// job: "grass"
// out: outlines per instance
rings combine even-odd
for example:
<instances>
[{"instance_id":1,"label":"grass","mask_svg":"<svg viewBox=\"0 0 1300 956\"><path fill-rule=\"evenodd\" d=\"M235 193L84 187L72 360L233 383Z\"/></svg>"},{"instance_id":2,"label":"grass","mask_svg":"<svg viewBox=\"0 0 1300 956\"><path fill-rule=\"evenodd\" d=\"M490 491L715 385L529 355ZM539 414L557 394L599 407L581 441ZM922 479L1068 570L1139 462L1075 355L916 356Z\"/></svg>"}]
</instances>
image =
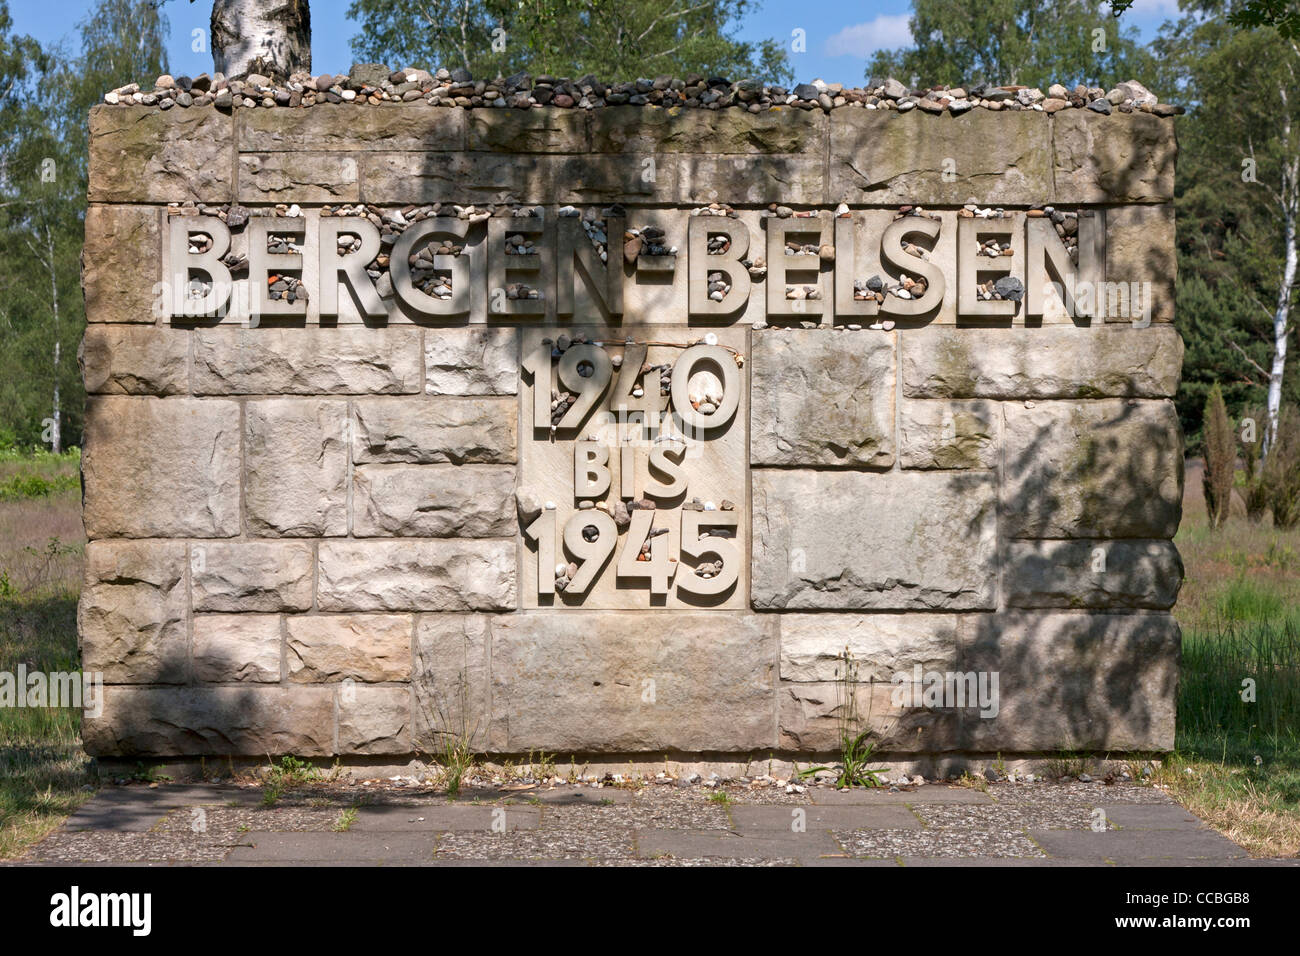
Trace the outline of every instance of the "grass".
<instances>
[{"instance_id":1,"label":"grass","mask_svg":"<svg viewBox=\"0 0 1300 956\"><path fill-rule=\"evenodd\" d=\"M0 449L0 671L14 672L22 664L30 671L71 671L79 668L76 627L76 605L80 584L80 566L84 547L79 504L78 455L24 455ZM0 860L13 857L44 836L89 797L98 781L79 741L80 713L67 708L4 708L0 710ZM35 497L14 497L6 489L44 487Z\"/></svg>"},{"instance_id":2,"label":"grass","mask_svg":"<svg viewBox=\"0 0 1300 956\"><path fill-rule=\"evenodd\" d=\"M1202 504L1194 500L1187 504L1182 528L1175 539L1188 572L1175 612L1184 632L1175 751L1151 777L1190 810L1258 856L1300 856L1300 530L1281 531L1234 516L1219 532L1209 529Z\"/></svg>"}]
</instances>

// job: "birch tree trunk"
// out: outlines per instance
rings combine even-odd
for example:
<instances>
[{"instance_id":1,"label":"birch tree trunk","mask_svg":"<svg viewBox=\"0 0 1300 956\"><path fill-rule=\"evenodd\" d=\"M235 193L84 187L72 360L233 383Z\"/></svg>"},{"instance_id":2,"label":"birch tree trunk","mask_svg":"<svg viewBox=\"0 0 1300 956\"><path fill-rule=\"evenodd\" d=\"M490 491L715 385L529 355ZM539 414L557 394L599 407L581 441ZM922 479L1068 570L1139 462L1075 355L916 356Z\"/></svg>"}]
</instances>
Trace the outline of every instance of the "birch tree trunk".
<instances>
[{"instance_id":1,"label":"birch tree trunk","mask_svg":"<svg viewBox=\"0 0 1300 956\"><path fill-rule=\"evenodd\" d=\"M286 78L295 71L311 72L310 17L308 0L214 0L211 21L211 33L214 69L225 74L228 79L242 79L252 72L275 78Z\"/></svg>"}]
</instances>

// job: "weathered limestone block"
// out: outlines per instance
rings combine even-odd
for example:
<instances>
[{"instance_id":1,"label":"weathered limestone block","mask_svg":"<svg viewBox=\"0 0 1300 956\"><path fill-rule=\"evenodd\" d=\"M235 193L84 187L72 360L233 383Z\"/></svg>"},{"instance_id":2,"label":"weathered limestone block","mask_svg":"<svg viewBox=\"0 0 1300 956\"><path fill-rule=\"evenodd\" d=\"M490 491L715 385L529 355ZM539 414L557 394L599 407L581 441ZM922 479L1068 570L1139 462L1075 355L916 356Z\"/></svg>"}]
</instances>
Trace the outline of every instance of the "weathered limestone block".
<instances>
[{"instance_id":1,"label":"weathered limestone block","mask_svg":"<svg viewBox=\"0 0 1300 956\"><path fill-rule=\"evenodd\" d=\"M888 683L899 673L910 674L917 663L925 669L950 669L956 664L959 628L963 616L950 614L853 614L839 613L805 614L792 613L780 615L782 681L833 683L844 676L842 658L846 647L857 668L858 681Z\"/></svg>"},{"instance_id":2,"label":"weathered limestone block","mask_svg":"<svg viewBox=\"0 0 1300 956\"><path fill-rule=\"evenodd\" d=\"M854 692L861 730L871 729L876 750L900 753L935 752L957 749L959 717L954 711L911 706L912 683L897 687L888 683L859 685ZM779 688L779 748L836 755L841 747L841 711L847 704L845 687L839 682L782 682Z\"/></svg>"},{"instance_id":3,"label":"weathered limestone block","mask_svg":"<svg viewBox=\"0 0 1300 956\"><path fill-rule=\"evenodd\" d=\"M353 105L319 103L311 109L291 110L240 110L235 113L241 152L260 153L282 151L399 151L458 150L464 148L466 111L459 109L395 108L357 110Z\"/></svg>"},{"instance_id":4,"label":"weathered limestone block","mask_svg":"<svg viewBox=\"0 0 1300 956\"><path fill-rule=\"evenodd\" d=\"M227 537L239 534L239 476L240 458L239 405L233 401L211 400L104 397L87 399L83 464L84 500L83 517L88 537Z\"/></svg>"},{"instance_id":5,"label":"weathered limestone block","mask_svg":"<svg viewBox=\"0 0 1300 956\"><path fill-rule=\"evenodd\" d=\"M830 201L868 202L886 204L961 205L974 195L980 203L1016 205L1051 201L1050 122L1038 111L971 112L958 116L935 116L879 110L841 109L830 113Z\"/></svg>"},{"instance_id":6,"label":"weathered limestone block","mask_svg":"<svg viewBox=\"0 0 1300 956\"><path fill-rule=\"evenodd\" d=\"M1100 751L1167 750L1173 747L1180 644L1179 625L1165 613L1008 612L981 616L962 641L960 671L998 674L999 704L996 717L981 717L976 709L962 711L961 737L964 748L975 751L1096 750Z\"/></svg>"},{"instance_id":7,"label":"weathered limestone block","mask_svg":"<svg viewBox=\"0 0 1300 956\"><path fill-rule=\"evenodd\" d=\"M407 687L380 687L365 685L346 685L339 689L338 720L338 751L344 754L406 754L411 752L411 690Z\"/></svg>"},{"instance_id":8,"label":"weathered limestone block","mask_svg":"<svg viewBox=\"0 0 1300 956\"><path fill-rule=\"evenodd\" d=\"M425 614L418 617L415 648L415 671L413 676L415 744L423 750L436 753L448 737L467 740L477 750L488 750L491 719L491 677L489 659L491 644L488 616L457 614Z\"/></svg>"},{"instance_id":9,"label":"weathered limestone block","mask_svg":"<svg viewBox=\"0 0 1300 956\"><path fill-rule=\"evenodd\" d=\"M276 399L248 402L245 408L245 465L244 496L250 533L261 535L310 536L339 536L347 534L347 454L346 433L348 409L346 402L303 399Z\"/></svg>"},{"instance_id":10,"label":"weathered limestone block","mask_svg":"<svg viewBox=\"0 0 1300 956\"><path fill-rule=\"evenodd\" d=\"M751 155L683 154L675 158L675 168L667 158L657 168L657 173L675 169L675 176L661 176L655 194L659 197L673 197L677 203L706 203L718 201L753 204L777 202L805 205L819 205L828 202L824 161L817 155L783 155L760 153Z\"/></svg>"},{"instance_id":11,"label":"weathered limestone block","mask_svg":"<svg viewBox=\"0 0 1300 956\"><path fill-rule=\"evenodd\" d=\"M446 539L355 542L332 541L319 544L318 608L325 611L409 610L430 611L461 610L512 610L517 606L515 541L499 539Z\"/></svg>"},{"instance_id":12,"label":"weathered limestone block","mask_svg":"<svg viewBox=\"0 0 1300 956\"><path fill-rule=\"evenodd\" d=\"M358 537L387 536L443 537L501 537L512 535L516 529L514 496L515 468L508 466L371 465L355 469L353 489L353 534Z\"/></svg>"},{"instance_id":13,"label":"weathered limestone block","mask_svg":"<svg viewBox=\"0 0 1300 956\"><path fill-rule=\"evenodd\" d=\"M85 242L82 253L85 312L87 323L107 323L124 322L152 324L156 321L152 311L153 287L161 275L159 208L149 206L92 204L86 210Z\"/></svg>"},{"instance_id":14,"label":"weathered limestone block","mask_svg":"<svg viewBox=\"0 0 1300 956\"><path fill-rule=\"evenodd\" d=\"M1133 608L1168 609L1173 606L1183 579L1183 566L1175 545L1169 541L1046 540L1048 541L1009 541L1003 578L1007 604L1018 607L1097 608Z\"/></svg>"},{"instance_id":15,"label":"weathered limestone block","mask_svg":"<svg viewBox=\"0 0 1300 956\"><path fill-rule=\"evenodd\" d=\"M899 459L902 467L908 469L988 469L996 466L999 456L1002 412L996 403L983 401L950 402L944 401L905 401L901 404L899 418Z\"/></svg>"},{"instance_id":16,"label":"weathered limestone block","mask_svg":"<svg viewBox=\"0 0 1300 956\"><path fill-rule=\"evenodd\" d=\"M519 364L517 333L514 328L484 328L431 329L426 332L425 343L426 393L433 395L463 396L484 395L514 395L518 392Z\"/></svg>"},{"instance_id":17,"label":"weathered limestone block","mask_svg":"<svg viewBox=\"0 0 1300 956\"><path fill-rule=\"evenodd\" d=\"M1178 389L1184 346L1175 328L1165 325L1141 329L1120 326L1080 328L1065 326L1030 329L1007 328L931 327L903 332L900 345L904 396L918 398L997 398L1018 400L1043 398L1172 397Z\"/></svg>"},{"instance_id":18,"label":"weathered limestone block","mask_svg":"<svg viewBox=\"0 0 1300 956\"><path fill-rule=\"evenodd\" d=\"M1170 120L1139 112L1103 116L1088 110L1061 110L1053 116L1053 143L1043 155L1053 157L1054 201L1058 203L1142 203L1171 202L1173 198L1176 145L1174 124Z\"/></svg>"},{"instance_id":19,"label":"weathered limestone block","mask_svg":"<svg viewBox=\"0 0 1300 956\"><path fill-rule=\"evenodd\" d=\"M753 333L751 341L751 462L756 465L835 465L888 468L894 463L895 345L893 333L859 338L863 345L846 348L844 337L813 329Z\"/></svg>"},{"instance_id":20,"label":"weathered limestone block","mask_svg":"<svg viewBox=\"0 0 1300 956\"><path fill-rule=\"evenodd\" d=\"M762 471L752 473L753 516L752 603L756 609L965 609L994 607L996 567L996 489L988 474L903 472L878 474L856 472Z\"/></svg>"},{"instance_id":21,"label":"weathered limestone block","mask_svg":"<svg viewBox=\"0 0 1300 956\"><path fill-rule=\"evenodd\" d=\"M195 611L254 611L269 612L310 610L312 605L313 573L313 549L310 544L293 542L232 542L228 543L197 543L191 546L191 585L193 606Z\"/></svg>"},{"instance_id":22,"label":"weathered limestone block","mask_svg":"<svg viewBox=\"0 0 1300 956\"><path fill-rule=\"evenodd\" d=\"M350 155L322 151L318 152L289 152L243 153L239 155L239 202L246 203L310 202L318 203L355 202L361 199L357 159Z\"/></svg>"},{"instance_id":23,"label":"weathered limestone block","mask_svg":"<svg viewBox=\"0 0 1300 956\"><path fill-rule=\"evenodd\" d=\"M466 113L467 149L474 151L496 151L508 153L585 153L589 151L588 114L585 110L536 109L520 110L466 110L454 109L453 113Z\"/></svg>"},{"instance_id":24,"label":"weathered limestone block","mask_svg":"<svg viewBox=\"0 0 1300 956\"><path fill-rule=\"evenodd\" d=\"M475 464L512 463L516 462L517 420L515 399L504 398L452 399L434 398L419 401L375 399L356 401L355 406L353 460L358 463Z\"/></svg>"},{"instance_id":25,"label":"weathered limestone block","mask_svg":"<svg viewBox=\"0 0 1300 956\"><path fill-rule=\"evenodd\" d=\"M825 148L828 123L827 114L789 109L775 109L753 114L740 110L705 111L676 108L647 110L633 105L592 111L588 114L591 132L591 147L594 152L620 154L626 157L648 157L665 153L722 154L821 154Z\"/></svg>"},{"instance_id":26,"label":"weathered limestone block","mask_svg":"<svg viewBox=\"0 0 1300 956\"><path fill-rule=\"evenodd\" d=\"M371 683L408 680L411 674L413 621L410 615L357 615L300 616L287 619L287 655L289 680L301 683L335 682L347 679Z\"/></svg>"},{"instance_id":27,"label":"weathered limestone block","mask_svg":"<svg viewBox=\"0 0 1300 956\"><path fill-rule=\"evenodd\" d=\"M569 614L540 612L492 618L493 749L516 753L538 747L553 751L740 751L773 746L777 640L774 618L713 612L660 613L653 616L606 613Z\"/></svg>"},{"instance_id":28,"label":"weathered limestone block","mask_svg":"<svg viewBox=\"0 0 1300 956\"><path fill-rule=\"evenodd\" d=\"M79 354L87 394L132 394L165 396L185 393L188 388L189 332L167 328L96 325L88 325Z\"/></svg>"},{"instance_id":29,"label":"weathered limestone block","mask_svg":"<svg viewBox=\"0 0 1300 956\"><path fill-rule=\"evenodd\" d=\"M1004 408L1004 470L1002 490L1003 534L1012 537L1075 538L1173 538L1181 513L1183 478L1183 445L1178 419L1172 401L1107 400L1090 402L1051 402L1026 406L1009 403Z\"/></svg>"},{"instance_id":30,"label":"weathered limestone block","mask_svg":"<svg viewBox=\"0 0 1300 956\"><path fill-rule=\"evenodd\" d=\"M162 203L192 201L212 203L230 202L233 197L233 179L230 146L233 136L232 118L210 106L166 111L98 105L90 109L89 201L94 202Z\"/></svg>"},{"instance_id":31,"label":"weathered limestone block","mask_svg":"<svg viewBox=\"0 0 1300 956\"><path fill-rule=\"evenodd\" d=\"M219 683L242 682L279 683L281 675L281 623L278 615L250 614L195 615L193 622L194 678L199 681Z\"/></svg>"},{"instance_id":32,"label":"weathered limestone block","mask_svg":"<svg viewBox=\"0 0 1300 956\"><path fill-rule=\"evenodd\" d=\"M83 670L102 673L105 683L183 683L189 679L189 655L187 631L186 550L183 542L90 541L85 548L85 584L77 611Z\"/></svg>"},{"instance_id":33,"label":"weathered limestone block","mask_svg":"<svg viewBox=\"0 0 1300 956\"><path fill-rule=\"evenodd\" d=\"M263 755L327 756L334 753L334 688L298 685L282 687L192 687L172 688L120 687L105 692L103 713L99 718L84 717L81 730L85 751L92 756L157 756L250 754Z\"/></svg>"},{"instance_id":34,"label":"weathered limestone block","mask_svg":"<svg viewBox=\"0 0 1300 956\"><path fill-rule=\"evenodd\" d=\"M1147 290L1140 293L1143 310L1149 305L1150 320L1155 323L1173 322L1177 265L1175 238L1174 207L1171 202L1158 205L1135 205L1109 208L1106 212L1106 276L1108 282L1130 284L1136 282L1149 284L1149 304ZM1107 321L1133 321L1130 317L1121 315L1107 316ZM1107 302L1112 297L1108 289Z\"/></svg>"},{"instance_id":35,"label":"weathered limestone block","mask_svg":"<svg viewBox=\"0 0 1300 956\"><path fill-rule=\"evenodd\" d=\"M194 331L194 389L197 394L377 394L419 393L423 376L419 328L369 328L324 329L217 329Z\"/></svg>"}]
</instances>

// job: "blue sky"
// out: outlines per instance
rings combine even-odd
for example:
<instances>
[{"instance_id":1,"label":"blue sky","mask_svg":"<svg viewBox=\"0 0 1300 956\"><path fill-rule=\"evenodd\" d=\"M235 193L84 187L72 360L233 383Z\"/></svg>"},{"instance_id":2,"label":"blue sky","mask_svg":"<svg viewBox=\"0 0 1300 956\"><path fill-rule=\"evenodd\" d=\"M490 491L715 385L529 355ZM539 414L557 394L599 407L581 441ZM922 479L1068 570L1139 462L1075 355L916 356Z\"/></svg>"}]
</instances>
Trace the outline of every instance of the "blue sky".
<instances>
[{"instance_id":1,"label":"blue sky","mask_svg":"<svg viewBox=\"0 0 1300 956\"><path fill-rule=\"evenodd\" d=\"M806 0L764 0L761 10L741 27L740 34L744 39L780 38L789 43L796 28L806 32L806 52L790 54L798 81L819 79L859 86L867 60L874 50L906 45L909 37L907 25L910 3L904 0L870 3L828 0L813 4ZM30 34L45 43L64 41L70 50L77 46L76 26L93 5L91 0L9 0L15 32ZM312 0L313 67L316 72L344 72L352 62L350 41L358 26L346 17L349 0ZM173 73L194 75L211 69L210 54L191 50L192 31L197 28L207 30L211 4L206 1L169 0L164 8L172 29L167 52ZM1138 29L1143 39L1151 39L1162 20L1177 16L1177 0L1137 0L1124 21Z\"/></svg>"}]
</instances>

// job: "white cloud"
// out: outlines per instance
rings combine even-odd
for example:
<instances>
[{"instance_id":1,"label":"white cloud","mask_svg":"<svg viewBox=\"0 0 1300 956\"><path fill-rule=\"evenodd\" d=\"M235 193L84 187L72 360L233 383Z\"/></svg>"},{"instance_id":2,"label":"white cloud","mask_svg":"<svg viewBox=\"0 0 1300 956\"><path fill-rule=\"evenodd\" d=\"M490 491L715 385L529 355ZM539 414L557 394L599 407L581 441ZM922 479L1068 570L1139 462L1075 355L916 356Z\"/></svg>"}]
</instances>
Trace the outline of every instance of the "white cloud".
<instances>
[{"instance_id":1,"label":"white cloud","mask_svg":"<svg viewBox=\"0 0 1300 956\"><path fill-rule=\"evenodd\" d=\"M878 50L910 46L912 39L908 24L909 14L879 15L871 21L845 27L826 40L826 56L852 56L864 58Z\"/></svg>"}]
</instances>

